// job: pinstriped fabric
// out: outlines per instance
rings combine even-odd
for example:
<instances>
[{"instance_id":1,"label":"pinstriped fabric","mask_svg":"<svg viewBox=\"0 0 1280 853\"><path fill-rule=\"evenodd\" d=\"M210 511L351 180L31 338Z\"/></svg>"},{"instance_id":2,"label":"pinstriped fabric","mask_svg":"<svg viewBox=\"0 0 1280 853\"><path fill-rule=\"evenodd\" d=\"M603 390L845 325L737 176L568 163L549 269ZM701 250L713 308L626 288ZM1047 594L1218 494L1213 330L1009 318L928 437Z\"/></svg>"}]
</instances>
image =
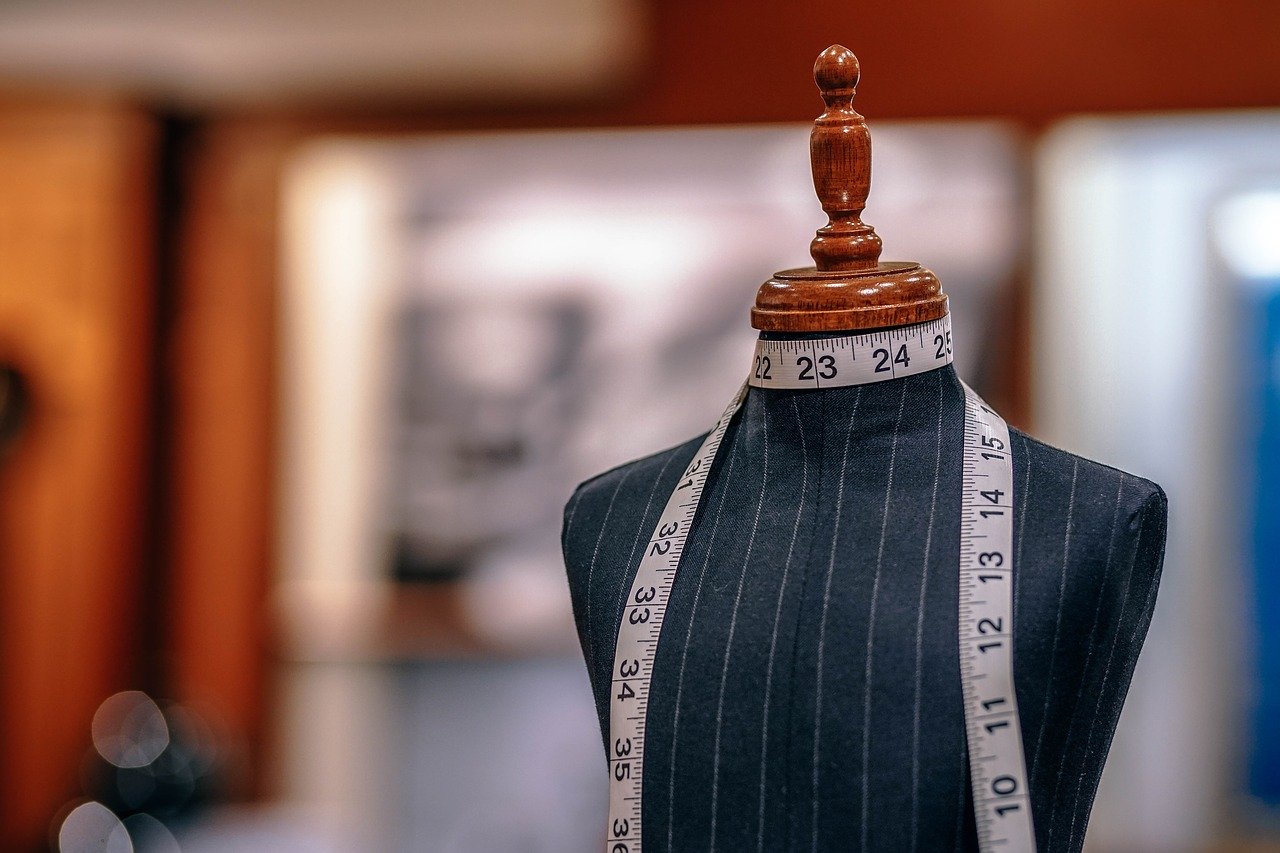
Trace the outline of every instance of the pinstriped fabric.
<instances>
[{"instance_id":1,"label":"pinstriped fabric","mask_svg":"<svg viewBox=\"0 0 1280 853\"><path fill-rule=\"evenodd\" d=\"M769 646L762 710L760 775L757 820L757 851L764 851L765 807L766 777L768 770L768 751L769 709L783 600L783 592L787 585L805 505L805 492L808 486L809 463L804 432L804 423L794 399L791 399L792 409L795 414L797 427L796 434L800 442L801 456L801 484L795 519L782 568L782 577L778 589Z\"/></svg>"},{"instance_id":2,"label":"pinstriped fabric","mask_svg":"<svg viewBox=\"0 0 1280 853\"><path fill-rule=\"evenodd\" d=\"M577 510L582 498L582 491L576 491L566 506L565 519L564 527L562 533L562 547L572 533L573 525Z\"/></svg>"},{"instance_id":3,"label":"pinstriped fabric","mask_svg":"<svg viewBox=\"0 0 1280 853\"><path fill-rule=\"evenodd\" d=\"M654 667L644 773L645 850L977 850L969 803L955 631L963 393L950 368L871 386L798 392L752 390L714 463L674 587ZM1031 782L1039 848L1078 852L1111 733L1150 617L1162 553L1165 507L1162 493L1150 483L1045 446L1015 431L1015 684L1023 713L1024 741L1039 751L1039 771ZM617 611L658 513L697 444L696 440L583 483L567 508L563 540L575 613L601 717L602 736L607 736L609 666L617 628Z\"/></svg>"},{"instance_id":4,"label":"pinstriped fabric","mask_svg":"<svg viewBox=\"0 0 1280 853\"><path fill-rule=\"evenodd\" d=\"M685 640L681 648L680 664L675 684L675 706L677 710L672 723L670 752L673 757L677 754L679 744L680 702L683 691L691 642L703 585L707 575L707 568L715 549L716 537L725 502L730 492L728 485L733 473L737 446L731 445L725 469L727 473L712 521L709 537L701 567L697 574L697 582L694 593L691 614L687 624ZM674 822L672 814L676 800L676 763L672 760L667 787L668 813L667 846L672 849Z\"/></svg>"},{"instance_id":5,"label":"pinstriped fabric","mask_svg":"<svg viewBox=\"0 0 1280 853\"><path fill-rule=\"evenodd\" d=\"M812 740L812 782L815 793L811 800L812 816L812 849L817 850L819 835L817 828L821 798L815 794L819 786L820 752L822 741L822 719L826 633L831 597L831 587L834 576L836 556L849 456L862 388L854 388L855 394L849 426L845 435L835 503L834 516L822 600L821 616L818 629L816 697L813 721L814 733Z\"/></svg>"},{"instance_id":6,"label":"pinstriped fabric","mask_svg":"<svg viewBox=\"0 0 1280 853\"><path fill-rule=\"evenodd\" d=\"M1015 566L1022 566L1023 553L1022 549L1027 540L1023 533L1025 529L1027 508L1034 503L1031 495L1032 475L1035 465L1029 442L1025 436L1018 436L1021 453L1018 458L1024 460L1023 465L1022 489L1014 493L1014 500L1018 508L1018 520L1015 529L1015 535L1018 541L1015 550ZM1015 596L1015 620L1017 616L1016 607L1017 601Z\"/></svg>"},{"instance_id":7,"label":"pinstriped fabric","mask_svg":"<svg viewBox=\"0 0 1280 853\"><path fill-rule=\"evenodd\" d=\"M1112 637L1105 644L1106 660L1102 670L1084 749L1085 756L1097 755L1099 760L1104 759L1119 713L1119 708L1109 707L1103 699L1111 692L1125 690L1132 676L1133 668L1130 658L1141 645L1152 615L1159 578L1126 572L1119 593L1118 616L1112 620ZM1162 554L1165 540L1165 514L1163 505L1156 505L1149 497L1137 512L1126 519L1130 531L1136 527L1138 536L1129 537L1129 550L1123 563L1128 564L1144 551L1144 539L1148 548L1155 546ZM1070 815L1068 849L1075 849L1078 828L1082 844L1088 808L1096 786L1087 786L1083 774L1076 774ZM1132 593L1136 587L1143 598L1140 607L1131 607ZM1130 628L1127 645L1121 642L1126 628ZM1095 738L1102 743L1098 751L1094 750ZM1123 537L1117 544L1125 544ZM1146 585L1145 595L1140 589Z\"/></svg>"},{"instance_id":8,"label":"pinstriped fabric","mask_svg":"<svg viewBox=\"0 0 1280 853\"><path fill-rule=\"evenodd\" d=\"M756 504L756 512L746 544L746 553L738 583L726 641L720 676L720 688L717 703L713 756L711 816L711 834L708 848L714 853L716 849L716 837L719 797L719 785L721 758L721 741L726 681L742 594L764 503L767 494L769 479L768 456L768 416L767 410L761 414L764 434L761 488Z\"/></svg>"},{"instance_id":9,"label":"pinstriped fabric","mask_svg":"<svg viewBox=\"0 0 1280 853\"><path fill-rule=\"evenodd\" d=\"M1048 707L1054 696L1052 685L1058 652L1066 585L1068 567L1070 560L1072 527L1074 514L1077 482L1079 470L1079 460L1072 460L1072 473L1065 520L1062 536L1062 557L1058 573L1058 590L1050 651L1047 663L1047 675L1048 687L1044 692L1044 710L1042 714L1042 722L1037 735L1034 750L1028 765L1028 771L1032 781L1036 780L1045 734L1048 728Z\"/></svg>"},{"instance_id":10,"label":"pinstriped fabric","mask_svg":"<svg viewBox=\"0 0 1280 853\"><path fill-rule=\"evenodd\" d=\"M916 617L914 688L912 709L913 719L911 749L912 766L911 779L912 787L911 810L910 851L918 850L920 767L919 755L920 745L922 666L925 604L929 578L929 560L931 552L935 525L939 475L941 463L943 430L943 396L942 373L936 373L938 398L934 462L933 486L931 491L928 524L925 534L924 558L922 562ZM958 822L956 836L958 844L960 831Z\"/></svg>"},{"instance_id":11,"label":"pinstriped fabric","mask_svg":"<svg viewBox=\"0 0 1280 853\"><path fill-rule=\"evenodd\" d=\"M792 783L796 775L806 773L806 766L796 755L802 749L803 739L796 736L804 718L798 691L803 687L796 675L801 672L802 641L810 633L802 630L804 609L797 607L792 618L791 647L788 687L781 710L785 715L785 773L782 784L788 795L785 800L787 825L785 836L788 851L803 847L803 837L798 837L803 799L791 789L799 790ZM822 561L817 549L821 533L825 534L817 511L827 499L830 489L826 473L828 466L828 437L824 429L817 429L816 456L814 460L817 476L814 486L814 521L809 532L806 554L800 567L798 597L801 604L811 598L810 579L816 564ZM826 399L825 395L815 399L819 417L814 418L813 403L806 399L806 411L799 419L799 434L803 437L807 428L806 420L816 427L829 423ZM791 402L799 410L800 397L793 395ZM810 824L809 835L817 834ZM810 797L816 800L816 792L810 791Z\"/></svg>"},{"instance_id":12,"label":"pinstriped fabric","mask_svg":"<svg viewBox=\"0 0 1280 853\"><path fill-rule=\"evenodd\" d=\"M968 759L967 742L963 747L965 755L960 781L955 786L957 800L952 850L963 852L966 848L966 838L964 834L967 814L966 809L970 807L972 802L969 787L969 772L967 764Z\"/></svg>"},{"instance_id":13,"label":"pinstriped fabric","mask_svg":"<svg viewBox=\"0 0 1280 853\"><path fill-rule=\"evenodd\" d=\"M611 517L617 497L628 478L633 472L629 470L622 474L613 490L606 508L604 518L600 526L592 556L588 566L586 582L586 617L588 622L592 621L593 603L593 581L602 543ZM584 648L584 654L589 668L594 666L595 657L594 652L596 647L594 637L590 637Z\"/></svg>"},{"instance_id":14,"label":"pinstriped fabric","mask_svg":"<svg viewBox=\"0 0 1280 853\"><path fill-rule=\"evenodd\" d=\"M1102 586L1105 587L1112 568L1115 549L1115 533L1120 513L1122 496L1126 477L1122 472L1117 481L1115 500L1112 515L1110 536L1101 581ZM1087 672L1098 645L1097 633L1105 598L1099 595L1090 628L1084 667ZM1079 713L1086 686L1082 680L1077 690L1068 725L1067 738L1069 742L1080 718ZM1067 760L1071 752L1063 750L1052 789L1052 801L1056 812ZM1058 822L1052 822L1049 827L1048 840L1052 844Z\"/></svg>"},{"instance_id":15,"label":"pinstriped fabric","mask_svg":"<svg viewBox=\"0 0 1280 853\"><path fill-rule=\"evenodd\" d=\"M1112 634L1108 641L1102 644L1102 649L1106 657L1101 676L1104 682L1110 678L1113 663L1124 625L1117 623L1113 627ZM1102 694L1100 690L1095 699L1091 715L1090 730L1086 750L1090 749L1096 724L1102 712ZM1133 587L1131 580L1127 578L1120 593L1119 608L1123 612L1127 607ZM1073 798L1078 800L1079 794L1078 788L1073 794ZM1099 603L1100 609L1104 600L1100 597ZM1136 541L1131 544L1136 547L1138 543ZM1119 507L1116 514L1119 515Z\"/></svg>"},{"instance_id":16,"label":"pinstriped fabric","mask_svg":"<svg viewBox=\"0 0 1280 853\"><path fill-rule=\"evenodd\" d=\"M865 650L862 731L867 732L870 726L872 679L875 646L873 642L880 588L881 573L884 563L886 537L888 530L899 439L902 426L902 414L906 399L907 387L904 383L892 435L886 486L869 610ZM862 849L866 849L869 825L868 804L871 778L869 772L870 737L864 735L862 742L861 767L861 803L859 813L860 842Z\"/></svg>"}]
</instances>

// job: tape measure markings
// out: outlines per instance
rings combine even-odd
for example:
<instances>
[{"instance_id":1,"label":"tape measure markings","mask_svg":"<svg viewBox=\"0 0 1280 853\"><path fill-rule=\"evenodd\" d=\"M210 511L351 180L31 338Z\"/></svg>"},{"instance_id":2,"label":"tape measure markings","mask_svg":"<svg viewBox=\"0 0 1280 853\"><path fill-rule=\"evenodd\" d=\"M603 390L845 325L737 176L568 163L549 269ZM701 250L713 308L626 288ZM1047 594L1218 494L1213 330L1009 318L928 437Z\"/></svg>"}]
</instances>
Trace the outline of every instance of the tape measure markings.
<instances>
[{"instance_id":1,"label":"tape measure markings","mask_svg":"<svg viewBox=\"0 0 1280 853\"><path fill-rule=\"evenodd\" d=\"M916 326L861 335L804 340L761 340L757 342L749 385L781 390L817 389L875 383L931 371L952 361L951 334L949 316Z\"/></svg>"},{"instance_id":2,"label":"tape measure markings","mask_svg":"<svg viewBox=\"0 0 1280 853\"><path fill-rule=\"evenodd\" d=\"M610 781L610 802L606 849L612 853L639 853L642 849L642 788L649 689L657 642L665 617L676 570L713 461L730 422L746 396L748 386L744 383L678 480L642 556L623 610L611 674L609 759Z\"/></svg>"},{"instance_id":3,"label":"tape measure markings","mask_svg":"<svg viewBox=\"0 0 1280 853\"><path fill-rule=\"evenodd\" d=\"M1023 745L1013 677L1013 471L1008 427L1002 419L965 385L965 419L958 610L961 678L975 820L981 850L1036 850Z\"/></svg>"}]
</instances>

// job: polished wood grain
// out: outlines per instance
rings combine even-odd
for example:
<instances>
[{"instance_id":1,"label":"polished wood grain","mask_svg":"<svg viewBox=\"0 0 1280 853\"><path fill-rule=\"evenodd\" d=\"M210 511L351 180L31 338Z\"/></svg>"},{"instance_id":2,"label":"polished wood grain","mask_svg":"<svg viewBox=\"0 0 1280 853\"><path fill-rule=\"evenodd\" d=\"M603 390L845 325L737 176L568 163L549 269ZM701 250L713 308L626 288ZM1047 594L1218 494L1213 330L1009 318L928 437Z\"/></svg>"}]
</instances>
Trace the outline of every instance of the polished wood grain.
<instances>
[{"instance_id":1,"label":"polished wood grain","mask_svg":"<svg viewBox=\"0 0 1280 853\"><path fill-rule=\"evenodd\" d=\"M814 76L826 108L814 123L810 143L810 157L815 190L824 211L828 216L828 224L819 229L811 244L810 251L818 271L858 271L874 269L881 254L882 241L871 226L861 221L871 184L871 136L864 119L852 106L860 76L860 66L852 50L835 44L821 53L815 63Z\"/></svg>"},{"instance_id":2,"label":"polished wood grain","mask_svg":"<svg viewBox=\"0 0 1280 853\"><path fill-rule=\"evenodd\" d=\"M934 273L911 262L880 263L881 239L862 218L871 184L871 136L864 119L852 106L860 76L859 61L850 49L835 44L821 53L814 64L814 76L826 108L816 121L811 135L810 154L815 191L829 222L818 230L809 248L816 266L778 272L759 289L751 315L753 327L767 331L794 332L822 332L892 327L928 321L945 315L948 301Z\"/></svg>"},{"instance_id":3,"label":"polished wood grain","mask_svg":"<svg viewBox=\"0 0 1280 853\"><path fill-rule=\"evenodd\" d=\"M947 313L947 299L936 276L930 271L914 263L878 263L870 270L846 272L822 272L811 267L779 271L759 288L751 315L753 327L765 331L798 332L828 332L885 328L930 321Z\"/></svg>"}]
</instances>

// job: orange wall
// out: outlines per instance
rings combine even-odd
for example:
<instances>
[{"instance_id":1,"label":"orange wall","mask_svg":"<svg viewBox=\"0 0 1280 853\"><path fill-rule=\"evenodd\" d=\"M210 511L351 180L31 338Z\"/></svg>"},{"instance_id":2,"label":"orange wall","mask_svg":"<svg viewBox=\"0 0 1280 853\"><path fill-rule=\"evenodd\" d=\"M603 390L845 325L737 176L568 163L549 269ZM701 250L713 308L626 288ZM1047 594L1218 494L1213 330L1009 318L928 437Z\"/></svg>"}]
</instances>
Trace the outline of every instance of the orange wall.
<instances>
[{"instance_id":1,"label":"orange wall","mask_svg":"<svg viewBox=\"0 0 1280 853\"><path fill-rule=\"evenodd\" d=\"M858 101L864 113L879 118L1006 115L1037 124L1072 112L1268 106L1280 105L1280 5L1268 0L1038 0L1004 0L900 2L734 2L730 0L662 0L656 4L657 53L650 90L628 108L637 117L678 122L798 119L811 113L816 98L806 72L817 52L832 42L842 42L859 56L865 77Z\"/></svg>"}]
</instances>

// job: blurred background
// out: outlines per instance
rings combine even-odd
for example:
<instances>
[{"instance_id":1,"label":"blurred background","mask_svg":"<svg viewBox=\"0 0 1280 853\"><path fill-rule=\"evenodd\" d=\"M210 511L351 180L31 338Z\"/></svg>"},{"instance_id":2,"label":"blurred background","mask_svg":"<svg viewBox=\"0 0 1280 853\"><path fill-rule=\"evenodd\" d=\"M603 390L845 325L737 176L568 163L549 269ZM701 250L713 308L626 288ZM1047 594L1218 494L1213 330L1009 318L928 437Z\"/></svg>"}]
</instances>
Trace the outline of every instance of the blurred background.
<instances>
[{"instance_id":1,"label":"blurred background","mask_svg":"<svg viewBox=\"0 0 1280 853\"><path fill-rule=\"evenodd\" d=\"M811 231L824 221L809 183L806 133L821 105L809 73L815 55L834 41L855 49L864 71L856 103L875 133L874 187L867 213L891 259L916 259L938 272L953 300L959 372L1017 425L1061 446L1156 480L1170 493L1170 543L1157 611L1104 777L1086 845L1092 851L1280 851L1280 5L1238 2L782 4L745 0L254 0L45 0L0 5L0 850L578 851L596 849L605 806L604 755L571 620L558 545L560 508L579 480L707 429L749 365L753 292L775 269L806 264Z\"/></svg>"}]
</instances>

